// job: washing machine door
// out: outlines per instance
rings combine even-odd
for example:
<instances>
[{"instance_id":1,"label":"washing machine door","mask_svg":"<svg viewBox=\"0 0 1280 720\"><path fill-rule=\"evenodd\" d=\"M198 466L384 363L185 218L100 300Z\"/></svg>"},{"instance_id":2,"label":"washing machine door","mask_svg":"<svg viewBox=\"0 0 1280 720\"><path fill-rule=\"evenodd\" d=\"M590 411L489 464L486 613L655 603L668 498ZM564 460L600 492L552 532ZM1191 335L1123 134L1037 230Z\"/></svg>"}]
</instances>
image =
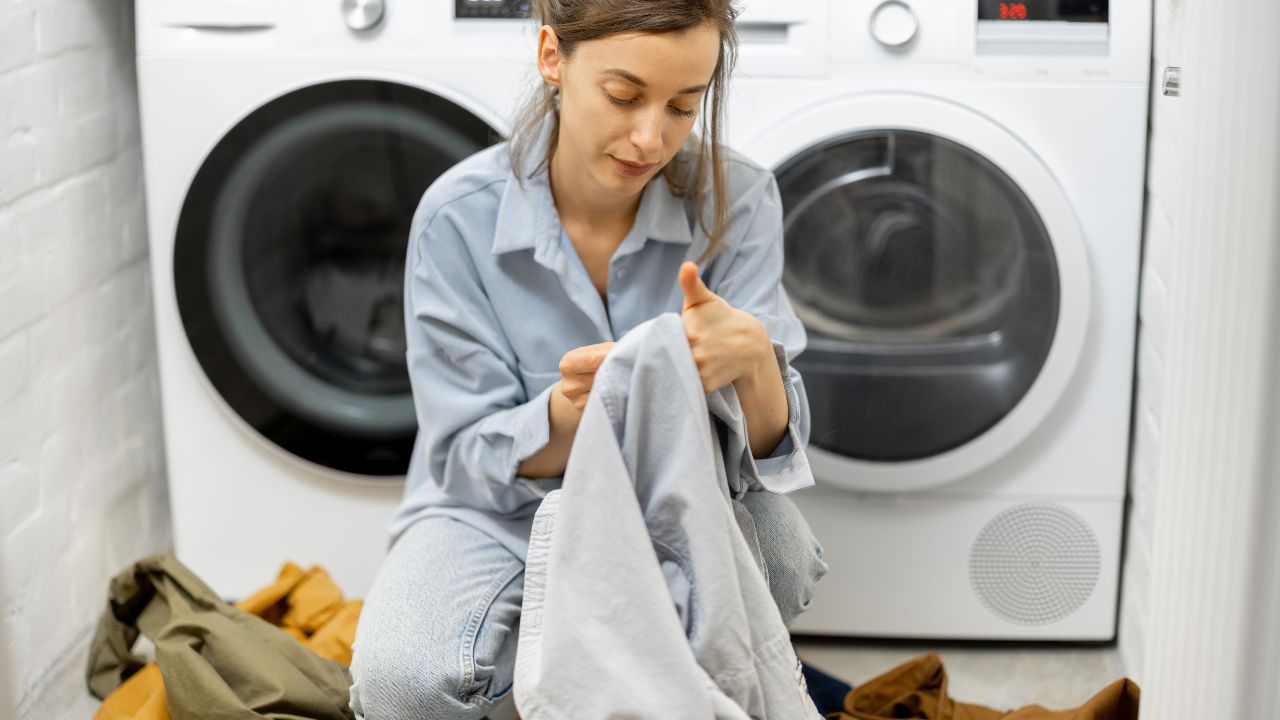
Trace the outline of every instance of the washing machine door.
<instances>
[{"instance_id":1,"label":"washing machine door","mask_svg":"<svg viewBox=\"0 0 1280 720\"><path fill-rule=\"evenodd\" d=\"M804 377L812 416L809 456L818 481L858 490L903 491L934 487L969 476L1008 453L1045 419L1067 386L1086 338L1090 281L1081 228L1060 185L1028 147L994 121L951 102L919 95L857 95L801 115L751 142L746 151L775 169L784 208L785 288L809 335L808 347L794 363Z\"/></svg>"},{"instance_id":2,"label":"washing machine door","mask_svg":"<svg viewBox=\"0 0 1280 720\"><path fill-rule=\"evenodd\" d=\"M227 133L203 162L184 200L175 240L173 270L179 313L193 351L208 380L235 418L288 457L345 476L388 478L406 473L417 427L405 358L403 299L404 265L411 219L424 189L450 166L499 139L491 125L452 101L420 89L386 82L350 80L311 86L277 98L247 116Z\"/></svg>"}]
</instances>

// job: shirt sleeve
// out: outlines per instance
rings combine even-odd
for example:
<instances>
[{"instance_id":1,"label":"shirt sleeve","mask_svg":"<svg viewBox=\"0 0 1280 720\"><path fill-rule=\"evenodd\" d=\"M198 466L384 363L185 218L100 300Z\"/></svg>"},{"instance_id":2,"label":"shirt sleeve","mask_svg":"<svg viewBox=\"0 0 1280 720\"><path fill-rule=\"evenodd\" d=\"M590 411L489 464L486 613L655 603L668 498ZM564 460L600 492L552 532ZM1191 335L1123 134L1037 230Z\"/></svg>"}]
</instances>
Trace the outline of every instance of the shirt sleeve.
<instances>
[{"instance_id":1,"label":"shirt sleeve","mask_svg":"<svg viewBox=\"0 0 1280 720\"><path fill-rule=\"evenodd\" d=\"M790 363L806 348L807 336L803 324L795 313L781 282L784 259L782 209L780 195L774 175L765 171L753 189L742 196L733 211L738 222L731 216L730 227L743 227L743 234L723 267L713 269L715 259L708 266L708 287L735 308L749 312L761 321L768 331L781 374L788 404L788 427L779 443L767 457L757 459L751 456L749 443L743 459L742 468L750 486L760 486L774 492L786 493L815 484L805 451L810 433L810 412L802 376Z\"/></svg>"},{"instance_id":2,"label":"shirt sleeve","mask_svg":"<svg viewBox=\"0 0 1280 720\"><path fill-rule=\"evenodd\" d=\"M410 478L410 482L432 481L441 486L450 498L464 505L504 513L513 513L541 498L530 481L517 475L518 464L546 446L550 437L549 405L553 384L529 399L518 369L516 358L484 289L474 261L452 216L438 211L431 214L420 230L413 232L405 281L407 360L419 429L418 442L423 444L429 478Z\"/></svg>"}]
</instances>

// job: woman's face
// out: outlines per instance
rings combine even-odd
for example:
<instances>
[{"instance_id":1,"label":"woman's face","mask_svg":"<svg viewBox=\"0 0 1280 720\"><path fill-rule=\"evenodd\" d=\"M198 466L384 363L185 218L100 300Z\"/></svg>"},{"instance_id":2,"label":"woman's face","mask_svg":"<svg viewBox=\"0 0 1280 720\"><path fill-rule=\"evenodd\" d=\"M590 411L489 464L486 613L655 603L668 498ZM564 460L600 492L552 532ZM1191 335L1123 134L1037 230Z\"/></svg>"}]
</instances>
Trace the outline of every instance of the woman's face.
<instances>
[{"instance_id":1,"label":"woman's face","mask_svg":"<svg viewBox=\"0 0 1280 720\"><path fill-rule=\"evenodd\" d=\"M553 46L558 43L549 25L542 28L539 43L539 68L545 80L560 87L560 134L556 153L565 152L570 167L580 167L605 190L633 196L673 158L691 132L719 56L720 36L710 23L682 31L663 33L622 33L578 44L570 64L563 61Z\"/></svg>"}]
</instances>

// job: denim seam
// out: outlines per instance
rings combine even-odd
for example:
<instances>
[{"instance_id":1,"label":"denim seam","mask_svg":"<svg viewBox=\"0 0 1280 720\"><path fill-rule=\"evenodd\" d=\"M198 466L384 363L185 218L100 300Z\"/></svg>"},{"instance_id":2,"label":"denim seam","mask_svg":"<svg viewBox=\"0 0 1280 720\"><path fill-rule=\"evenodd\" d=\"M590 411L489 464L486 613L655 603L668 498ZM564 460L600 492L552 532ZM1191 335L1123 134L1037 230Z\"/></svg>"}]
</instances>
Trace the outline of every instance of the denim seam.
<instances>
[{"instance_id":1,"label":"denim seam","mask_svg":"<svg viewBox=\"0 0 1280 720\"><path fill-rule=\"evenodd\" d=\"M508 585L524 570L524 564L517 561L511 564L506 571L498 575L477 604L464 628L459 640L460 653L459 660L463 681L456 693L458 699L464 702L470 702L467 696L468 690L475 681L475 644L478 637L480 625L489 612L496 597Z\"/></svg>"}]
</instances>

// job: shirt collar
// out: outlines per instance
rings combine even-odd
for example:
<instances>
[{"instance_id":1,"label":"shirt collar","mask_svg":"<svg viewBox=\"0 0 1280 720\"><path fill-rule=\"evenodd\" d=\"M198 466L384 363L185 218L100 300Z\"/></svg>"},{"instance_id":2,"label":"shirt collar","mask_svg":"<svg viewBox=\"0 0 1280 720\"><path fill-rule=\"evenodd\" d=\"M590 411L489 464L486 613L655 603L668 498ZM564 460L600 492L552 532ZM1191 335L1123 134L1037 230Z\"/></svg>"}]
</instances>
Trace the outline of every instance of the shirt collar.
<instances>
[{"instance_id":1,"label":"shirt collar","mask_svg":"<svg viewBox=\"0 0 1280 720\"><path fill-rule=\"evenodd\" d=\"M535 142L530 147L522 171L525 177L523 187L516 180L515 171L510 168L500 203L492 248L493 254L538 247L545 243L559 241L561 227L550 188L548 170L545 164L538 166L545 155L548 139L556 119L550 112L542 122ZM691 228L692 212L681 198L673 194L664 176L659 175L652 178L644 188L633 229L627 239L637 238L640 245L647 239L689 244L694 240ZM530 175L534 167L538 167L537 172ZM632 248L620 249L624 253Z\"/></svg>"}]
</instances>

